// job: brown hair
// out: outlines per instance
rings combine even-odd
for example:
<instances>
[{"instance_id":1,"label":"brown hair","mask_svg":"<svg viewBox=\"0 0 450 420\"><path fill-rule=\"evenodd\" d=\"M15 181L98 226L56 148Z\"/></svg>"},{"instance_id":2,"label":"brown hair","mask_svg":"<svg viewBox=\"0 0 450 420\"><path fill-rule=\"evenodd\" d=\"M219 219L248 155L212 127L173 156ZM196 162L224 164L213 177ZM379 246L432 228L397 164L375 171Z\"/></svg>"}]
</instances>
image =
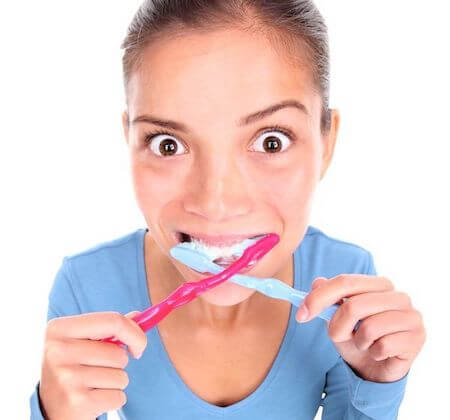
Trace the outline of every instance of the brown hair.
<instances>
[{"instance_id":1,"label":"brown hair","mask_svg":"<svg viewBox=\"0 0 450 420\"><path fill-rule=\"evenodd\" d=\"M132 72L139 68L143 50L153 41L166 37L180 35L189 31L195 32L231 28L238 28L245 31L263 33L273 44L276 50L285 53L284 57L294 59L293 63L306 65L311 72L314 89L319 93L322 99L321 129L324 134L330 127L331 110L329 108L329 52L327 27L320 12L312 0L145 0L141 5L128 28L128 32L121 46L124 50L123 59L123 71L125 91L127 93L128 85ZM301 58L307 58L302 63ZM300 50L304 54L297 54Z\"/></svg>"}]
</instances>

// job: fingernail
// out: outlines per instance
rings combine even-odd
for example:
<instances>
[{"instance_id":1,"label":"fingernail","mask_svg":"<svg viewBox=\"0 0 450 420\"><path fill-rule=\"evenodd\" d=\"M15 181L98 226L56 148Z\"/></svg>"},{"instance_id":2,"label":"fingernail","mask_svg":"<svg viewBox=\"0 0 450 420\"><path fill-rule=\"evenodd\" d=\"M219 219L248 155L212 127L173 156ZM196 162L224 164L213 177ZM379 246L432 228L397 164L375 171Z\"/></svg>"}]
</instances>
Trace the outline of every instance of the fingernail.
<instances>
[{"instance_id":1,"label":"fingernail","mask_svg":"<svg viewBox=\"0 0 450 420\"><path fill-rule=\"evenodd\" d=\"M298 322L305 322L307 319L308 318L309 312L305 304L303 303L302 303L297 314L296 318Z\"/></svg>"},{"instance_id":2,"label":"fingernail","mask_svg":"<svg viewBox=\"0 0 450 420\"><path fill-rule=\"evenodd\" d=\"M142 356L143 352L139 353L135 356L136 359L140 359Z\"/></svg>"}]
</instances>

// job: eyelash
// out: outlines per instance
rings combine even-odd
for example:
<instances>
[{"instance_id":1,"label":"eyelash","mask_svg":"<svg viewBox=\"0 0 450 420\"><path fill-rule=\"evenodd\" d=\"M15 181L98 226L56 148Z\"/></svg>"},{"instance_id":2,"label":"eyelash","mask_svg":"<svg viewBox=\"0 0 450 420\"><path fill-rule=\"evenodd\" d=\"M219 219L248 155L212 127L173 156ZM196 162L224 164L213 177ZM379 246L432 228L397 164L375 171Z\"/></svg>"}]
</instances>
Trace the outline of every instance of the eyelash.
<instances>
[{"instance_id":1,"label":"eyelash","mask_svg":"<svg viewBox=\"0 0 450 420\"><path fill-rule=\"evenodd\" d=\"M278 125L275 125L264 129L257 135L259 136L272 131L278 131L287 136L292 142L294 144L296 143L297 139L292 130L282 127ZM146 132L144 136L144 142L146 145L150 144L152 138L158 135L168 135L173 137L177 137L177 135L167 130L155 129L157 130ZM279 153L274 153L274 155L279 154L285 152L277 152ZM263 154L272 155L272 153L261 153Z\"/></svg>"}]
</instances>

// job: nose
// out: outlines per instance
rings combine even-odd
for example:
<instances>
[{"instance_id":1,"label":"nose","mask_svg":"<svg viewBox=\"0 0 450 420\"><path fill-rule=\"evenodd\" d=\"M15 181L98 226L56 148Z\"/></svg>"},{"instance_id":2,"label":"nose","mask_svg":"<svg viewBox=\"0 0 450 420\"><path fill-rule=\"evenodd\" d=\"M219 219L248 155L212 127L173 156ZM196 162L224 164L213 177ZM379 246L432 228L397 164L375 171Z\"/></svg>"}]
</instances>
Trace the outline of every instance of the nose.
<instances>
[{"instance_id":1,"label":"nose","mask_svg":"<svg viewBox=\"0 0 450 420\"><path fill-rule=\"evenodd\" d=\"M244 216L251 212L252 208L252 195L248 193L249 185L238 166L230 160L209 159L206 161L197 163L190 174L190 178L187 182L188 186L184 200L184 209L188 212L202 217L212 222L221 222L225 220Z\"/></svg>"}]
</instances>

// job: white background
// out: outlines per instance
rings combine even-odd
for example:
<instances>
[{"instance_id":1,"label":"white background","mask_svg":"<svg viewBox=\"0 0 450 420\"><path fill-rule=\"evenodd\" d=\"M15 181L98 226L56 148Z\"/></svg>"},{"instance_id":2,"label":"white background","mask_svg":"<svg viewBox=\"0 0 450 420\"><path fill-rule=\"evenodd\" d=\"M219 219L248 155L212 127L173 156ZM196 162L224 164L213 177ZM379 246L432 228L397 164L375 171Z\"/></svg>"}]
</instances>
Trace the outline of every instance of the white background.
<instances>
[{"instance_id":1,"label":"white background","mask_svg":"<svg viewBox=\"0 0 450 420\"><path fill-rule=\"evenodd\" d=\"M128 165L128 157L120 120L124 105L122 85L120 44L139 1L76 1L3 1L0 6L1 78L0 108L2 137L0 159L2 250L0 268L2 285L1 418L16 419L29 418L28 399L39 378L48 293L63 256L128 233L145 225L134 199ZM373 253L379 274L391 277L397 289L409 292L415 306L423 313L428 333L426 346L413 364L399 420L445 418L448 368L448 335L449 263L449 185L448 74L449 15L445 1L346 1L322 0L317 2L329 25L332 62L331 106L341 109L342 122L333 162L317 193L311 223L332 236L361 245Z\"/></svg>"}]
</instances>

